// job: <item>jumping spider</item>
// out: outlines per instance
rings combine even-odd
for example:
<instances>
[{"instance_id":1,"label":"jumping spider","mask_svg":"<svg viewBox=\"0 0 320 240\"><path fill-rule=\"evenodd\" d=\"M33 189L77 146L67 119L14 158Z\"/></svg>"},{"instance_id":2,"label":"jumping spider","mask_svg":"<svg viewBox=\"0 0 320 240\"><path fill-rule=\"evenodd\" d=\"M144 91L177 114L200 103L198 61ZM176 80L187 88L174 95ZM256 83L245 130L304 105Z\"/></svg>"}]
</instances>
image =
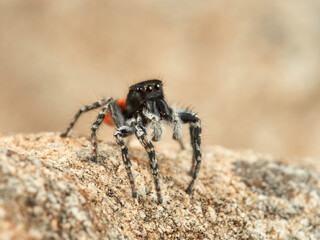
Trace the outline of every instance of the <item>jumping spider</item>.
<instances>
[{"instance_id":1,"label":"jumping spider","mask_svg":"<svg viewBox=\"0 0 320 240\"><path fill-rule=\"evenodd\" d=\"M60 137L66 137L82 113L104 106L91 128L92 133L91 138L93 149L92 157L93 161L97 161L97 131L102 122L111 125L116 125L117 128L114 134L115 140L121 150L123 160L132 190L132 197L136 199L137 195L136 189L131 169L131 163L126 144L124 138L134 133L147 152L149 157L151 173L152 173L157 194L158 203L162 204L162 198L159 181L158 165L156 156L153 145L147 135L147 127L151 128L153 132L152 141L159 141L162 135L162 122L170 122L173 128L173 139L179 141L182 135L181 131L183 123L190 123L190 129L191 144L193 149L192 164L190 172L192 179L186 191L189 195L191 193L199 171L202 157L200 145L201 141L201 131L200 120L196 114L191 112L187 109L181 110L175 110L169 107L164 98L162 81L153 78L153 80L143 81L131 86L126 99L121 99L105 98L99 101L81 108L76 114L66 130Z\"/></svg>"}]
</instances>

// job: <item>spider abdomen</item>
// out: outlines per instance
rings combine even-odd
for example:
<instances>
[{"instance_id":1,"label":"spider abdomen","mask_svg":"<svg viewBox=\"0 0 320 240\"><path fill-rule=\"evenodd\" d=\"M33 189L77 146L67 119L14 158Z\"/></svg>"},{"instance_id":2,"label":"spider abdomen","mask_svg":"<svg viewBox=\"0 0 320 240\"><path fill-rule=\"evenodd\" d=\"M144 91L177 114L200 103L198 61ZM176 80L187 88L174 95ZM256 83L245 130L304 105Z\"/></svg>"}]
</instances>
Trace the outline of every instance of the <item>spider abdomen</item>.
<instances>
[{"instance_id":1,"label":"spider abdomen","mask_svg":"<svg viewBox=\"0 0 320 240\"><path fill-rule=\"evenodd\" d=\"M107 114L104 119L103 122L106 124L110 126L114 126L115 125L113 120L111 116L110 110L108 110ZM119 99L118 98L117 103L123 113L124 112L126 111L126 99Z\"/></svg>"}]
</instances>

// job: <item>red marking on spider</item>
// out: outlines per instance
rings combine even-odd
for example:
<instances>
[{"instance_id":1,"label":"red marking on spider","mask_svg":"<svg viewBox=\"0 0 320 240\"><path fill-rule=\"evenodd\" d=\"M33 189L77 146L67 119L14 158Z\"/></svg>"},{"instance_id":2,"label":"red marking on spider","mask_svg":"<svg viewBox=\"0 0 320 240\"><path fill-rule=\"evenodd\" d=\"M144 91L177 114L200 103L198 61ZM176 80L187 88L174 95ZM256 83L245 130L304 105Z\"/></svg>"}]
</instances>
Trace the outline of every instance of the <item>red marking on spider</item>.
<instances>
[{"instance_id":1,"label":"red marking on spider","mask_svg":"<svg viewBox=\"0 0 320 240\"><path fill-rule=\"evenodd\" d=\"M103 122L106 124L110 126L114 126L115 125L112 119L111 114L109 109L107 113L107 114L104 119ZM117 102L122 112L125 112L126 110L126 99L119 99Z\"/></svg>"}]
</instances>

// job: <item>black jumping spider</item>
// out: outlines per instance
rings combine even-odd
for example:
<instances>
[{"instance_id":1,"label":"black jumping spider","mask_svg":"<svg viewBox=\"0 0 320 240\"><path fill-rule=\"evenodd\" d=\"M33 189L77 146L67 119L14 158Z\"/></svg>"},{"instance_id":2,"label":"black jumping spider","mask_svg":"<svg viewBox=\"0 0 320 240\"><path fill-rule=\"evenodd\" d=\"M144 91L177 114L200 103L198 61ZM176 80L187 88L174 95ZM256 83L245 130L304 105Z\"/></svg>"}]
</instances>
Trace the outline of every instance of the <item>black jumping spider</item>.
<instances>
[{"instance_id":1,"label":"black jumping spider","mask_svg":"<svg viewBox=\"0 0 320 240\"><path fill-rule=\"evenodd\" d=\"M181 140L181 131L183 123L190 123L190 129L191 144L193 149L192 166L190 172L192 179L186 191L189 195L191 193L199 171L202 157L200 145L201 143L201 131L200 120L196 114L191 112L187 109L181 110L175 110L169 107L164 98L161 80L152 80L144 81L131 86L126 99L122 99L116 100L112 98L105 98L99 101L81 108L74 117L66 130L60 137L66 137L82 113L104 106L91 128L91 140L93 148L93 161L97 161L97 131L102 122L104 122L110 125L115 124L117 128L114 134L115 139L121 150L123 160L129 179L132 191L132 196L136 198L137 194L135 185L131 170L131 163L126 144L124 138L134 134L146 150L149 157L151 173L152 173L157 194L158 203L162 203L162 199L159 181L158 165L156 156L153 145L147 135L147 127L150 127L153 131L152 141L159 141L162 135L162 128L161 124L163 121L171 123L173 128L173 139L177 140Z\"/></svg>"}]
</instances>

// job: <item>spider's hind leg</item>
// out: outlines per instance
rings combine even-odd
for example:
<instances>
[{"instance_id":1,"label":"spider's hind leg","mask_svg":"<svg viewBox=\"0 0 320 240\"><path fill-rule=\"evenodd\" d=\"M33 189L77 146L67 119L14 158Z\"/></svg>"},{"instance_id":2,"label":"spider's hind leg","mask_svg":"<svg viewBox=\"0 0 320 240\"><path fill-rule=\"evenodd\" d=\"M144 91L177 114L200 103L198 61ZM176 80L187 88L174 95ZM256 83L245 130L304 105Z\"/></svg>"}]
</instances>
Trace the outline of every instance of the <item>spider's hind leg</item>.
<instances>
[{"instance_id":1,"label":"spider's hind leg","mask_svg":"<svg viewBox=\"0 0 320 240\"><path fill-rule=\"evenodd\" d=\"M101 107L111 101L110 99L105 98L92 104L81 107L75 115L72 120L69 124L67 128L60 136L62 137L66 137L77 121L82 114L91 110L97 109L97 108Z\"/></svg>"}]
</instances>

